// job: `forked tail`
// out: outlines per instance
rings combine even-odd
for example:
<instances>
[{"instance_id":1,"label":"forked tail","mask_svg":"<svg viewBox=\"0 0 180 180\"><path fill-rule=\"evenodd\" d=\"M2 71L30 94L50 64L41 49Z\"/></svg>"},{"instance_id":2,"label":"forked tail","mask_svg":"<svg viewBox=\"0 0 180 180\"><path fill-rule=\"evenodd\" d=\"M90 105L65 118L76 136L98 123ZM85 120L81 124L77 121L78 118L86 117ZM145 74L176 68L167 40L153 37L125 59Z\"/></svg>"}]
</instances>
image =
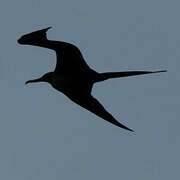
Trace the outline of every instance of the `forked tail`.
<instances>
[{"instance_id":1,"label":"forked tail","mask_svg":"<svg viewBox=\"0 0 180 180\"><path fill-rule=\"evenodd\" d=\"M99 78L97 82L103 81L111 78L118 78L132 76L147 74L157 73L166 72L167 72L167 70L163 70L161 71L134 71L118 72L111 72L101 73L99 74Z\"/></svg>"}]
</instances>

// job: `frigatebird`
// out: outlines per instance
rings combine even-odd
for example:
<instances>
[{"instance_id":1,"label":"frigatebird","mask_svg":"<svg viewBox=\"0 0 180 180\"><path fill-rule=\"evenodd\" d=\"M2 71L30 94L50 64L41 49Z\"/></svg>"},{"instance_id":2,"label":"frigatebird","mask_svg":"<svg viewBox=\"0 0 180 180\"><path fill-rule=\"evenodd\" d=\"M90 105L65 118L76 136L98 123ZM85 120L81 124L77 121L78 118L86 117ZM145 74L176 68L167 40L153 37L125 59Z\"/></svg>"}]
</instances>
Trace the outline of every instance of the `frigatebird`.
<instances>
[{"instance_id":1,"label":"frigatebird","mask_svg":"<svg viewBox=\"0 0 180 180\"><path fill-rule=\"evenodd\" d=\"M113 72L99 73L93 70L88 66L83 57L79 49L74 45L66 42L49 40L48 41L47 36L46 31L52 27L47 28L43 29L29 33L24 35L18 39L18 43L24 45L30 45L37 46L50 49L56 51L57 61L56 66L54 72L49 72L45 74L40 78L27 81L25 84L36 82L46 82L51 84L55 89L59 91L65 95L75 103L86 109L91 112L105 120L117 126L130 131L134 131L133 130L125 126L117 121L110 113L106 111L104 107L91 95L91 91L94 83L100 82L112 78L116 78L139 75L155 73L166 72L166 70L160 71L135 71L117 72Z\"/></svg>"}]
</instances>

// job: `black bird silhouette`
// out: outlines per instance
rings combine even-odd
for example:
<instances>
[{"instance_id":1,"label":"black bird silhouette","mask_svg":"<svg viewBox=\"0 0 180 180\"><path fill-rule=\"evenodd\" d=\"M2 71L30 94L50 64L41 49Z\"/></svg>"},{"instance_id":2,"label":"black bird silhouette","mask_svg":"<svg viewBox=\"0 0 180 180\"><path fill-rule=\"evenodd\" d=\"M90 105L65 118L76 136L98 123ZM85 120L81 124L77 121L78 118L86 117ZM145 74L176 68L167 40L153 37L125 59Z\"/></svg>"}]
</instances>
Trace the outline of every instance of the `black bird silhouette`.
<instances>
[{"instance_id":1,"label":"black bird silhouette","mask_svg":"<svg viewBox=\"0 0 180 180\"><path fill-rule=\"evenodd\" d=\"M55 89L61 92L74 102L79 105L107 121L117 126L125 129L130 131L134 130L130 129L117 121L111 114L107 112L103 106L91 95L91 91L94 83L100 82L112 78L116 78L154 73L166 72L165 70L161 71L137 71L117 72L113 72L99 73L91 69L86 63L79 49L75 46L67 42L53 41L47 39L46 34L47 30L52 27L49 27L44 29L33 32L22 36L18 41L19 44L28 45L32 45L46 48L51 49L55 51L57 56L57 63L54 72L49 72L37 79L27 81L26 84L36 82L47 82L51 84Z\"/></svg>"}]
</instances>

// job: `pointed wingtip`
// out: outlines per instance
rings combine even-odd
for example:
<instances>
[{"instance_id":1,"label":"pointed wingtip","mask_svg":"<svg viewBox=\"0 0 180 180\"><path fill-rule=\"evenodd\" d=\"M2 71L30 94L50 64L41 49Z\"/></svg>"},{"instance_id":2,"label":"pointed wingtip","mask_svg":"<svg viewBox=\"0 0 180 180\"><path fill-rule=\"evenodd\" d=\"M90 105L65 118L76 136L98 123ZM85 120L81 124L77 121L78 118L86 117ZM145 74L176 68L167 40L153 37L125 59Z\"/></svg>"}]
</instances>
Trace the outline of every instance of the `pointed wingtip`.
<instances>
[{"instance_id":1,"label":"pointed wingtip","mask_svg":"<svg viewBox=\"0 0 180 180\"><path fill-rule=\"evenodd\" d=\"M115 125L117 125L117 126L126 130L133 132L135 132L135 131L131 129L126 126L122 125L124 124L119 123Z\"/></svg>"},{"instance_id":2,"label":"pointed wingtip","mask_svg":"<svg viewBox=\"0 0 180 180\"><path fill-rule=\"evenodd\" d=\"M42 29L32 32L33 33L37 33L46 32L53 27L49 26L49 27Z\"/></svg>"},{"instance_id":3,"label":"pointed wingtip","mask_svg":"<svg viewBox=\"0 0 180 180\"><path fill-rule=\"evenodd\" d=\"M135 131L131 129L130 131L134 133L135 133Z\"/></svg>"},{"instance_id":4,"label":"pointed wingtip","mask_svg":"<svg viewBox=\"0 0 180 180\"><path fill-rule=\"evenodd\" d=\"M50 26L41 30L38 31L43 31L47 32L48 30L52 28L52 26Z\"/></svg>"},{"instance_id":5,"label":"pointed wingtip","mask_svg":"<svg viewBox=\"0 0 180 180\"><path fill-rule=\"evenodd\" d=\"M46 31L52 28L52 26L50 26L46 28Z\"/></svg>"},{"instance_id":6,"label":"pointed wingtip","mask_svg":"<svg viewBox=\"0 0 180 180\"><path fill-rule=\"evenodd\" d=\"M129 128L126 128L126 130L133 132L135 132L135 131Z\"/></svg>"},{"instance_id":7,"label":"pointed wingtip","mask_svg":"<svg viewBox=\"0 0 180 180\"><path fill-rule=\"evenodd\" d=\"M156 73L167 72L167 70L163 70L159 71L153 71L153 73Z\"/></svg>"}]
</instances>

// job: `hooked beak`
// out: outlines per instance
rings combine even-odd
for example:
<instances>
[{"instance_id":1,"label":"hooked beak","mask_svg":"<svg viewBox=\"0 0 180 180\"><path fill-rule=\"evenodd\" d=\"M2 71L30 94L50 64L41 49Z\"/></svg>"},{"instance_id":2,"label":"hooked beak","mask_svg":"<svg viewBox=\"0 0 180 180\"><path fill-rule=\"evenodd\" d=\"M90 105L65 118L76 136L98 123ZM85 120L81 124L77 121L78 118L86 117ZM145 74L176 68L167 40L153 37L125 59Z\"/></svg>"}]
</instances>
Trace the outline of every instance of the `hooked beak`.
<instances>
[{"instance_id":1,"label":"hooked beak","mask_svg":"<svg viewBox=\"0 0 180 180\"><path fill-rule=\"evenodd\" d=\"M26 84L24 85L31 83L39 82L43 82L42 78L37 78L39 79L29 80L24 83Z\"/></svg>"}]
</instances>

